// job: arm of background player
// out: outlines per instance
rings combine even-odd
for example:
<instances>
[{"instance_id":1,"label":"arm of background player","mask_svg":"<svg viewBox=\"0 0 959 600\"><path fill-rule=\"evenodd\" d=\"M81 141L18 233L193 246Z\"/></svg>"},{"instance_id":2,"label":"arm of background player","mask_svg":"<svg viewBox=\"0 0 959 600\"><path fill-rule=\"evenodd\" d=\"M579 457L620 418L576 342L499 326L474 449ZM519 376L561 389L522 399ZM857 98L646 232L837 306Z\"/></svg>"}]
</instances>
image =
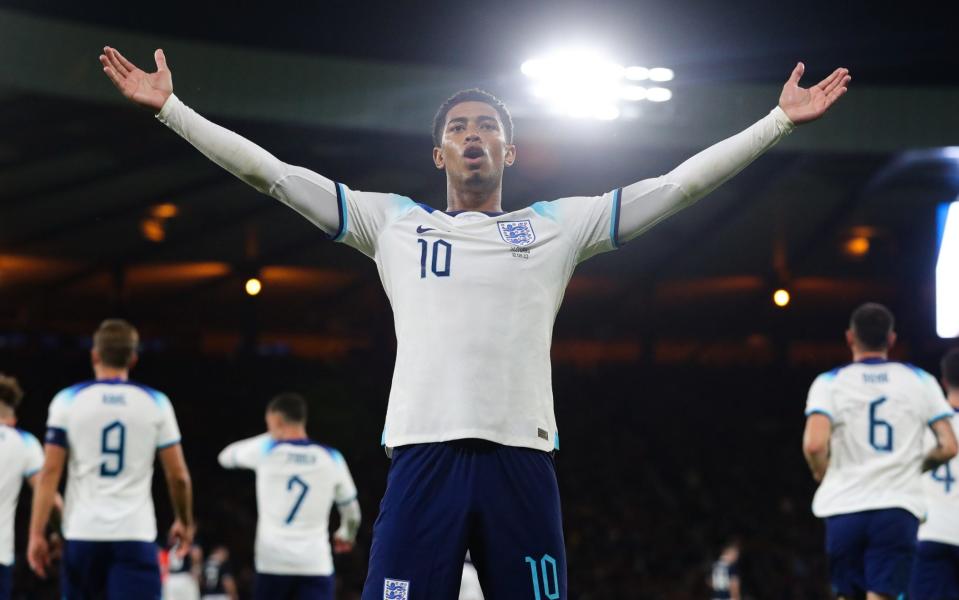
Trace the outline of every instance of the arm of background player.
<instances>
[{"instance_id":1,"label":"arm of background player","mask_svg":"<svg viewBox=\"0 0 959 600\"><path fill-rule=\"evenodd\" d=\"M157 453L163 469L175 516L175 520L169 532L170 542L178 543L178 555L182 558L189 550L192 544L194 532L192 483L190 474L186 464L181 445L175 444L161 449Z\"/></svg>"},{"instance_id":2,"label":"arm of background player","mask_svg":"<svg viewBox=\"0 0 959 600\"><path fill-rule=\"evenodd\" d=\"M225 574L222 581L224 590L229 598L231 600L238 600L239 596L236 584L234 577L230 574Z\"/></svg>"},{"instance_id":3,"label":"arm of background player","mask_svg":"<svg viewBox=\"0 0 959 600\"><path fill-rule=\"evenodd\" d=\"M829 454L829 445L832 427L830 417L820 413L813 413L808 416L803 438L803 452L815 480L821 482L828 468Z\"/></svg>"},{"instance_id":4,"label":"arm of background player","mask_svg":"<svg viewBox=\"0 0 959 600\"><path fill-rule=\"evenodd\" d=\"M739 576L735 575L730 578L729 585L730 600L742 600L741 591L741 584Z\"/></svg>"},{"instance_id":5,"label":"arm of background player","mask_svg":"<svg viewBox=\"0 0 959 600\"><path fill-rule=\"evenodd\" d=\"M946 418L940 418L929 425L936 437L937 445L925 457L922 466L922 471L924 472L932 470L949 461L956 456L959 449L957 446L957 440L950 419Z\"/></svg>"},{"instance_id":6,"label":"arm of background player","mask_svg":"<svg viewBox=\"0 0 959 600\"><path fill-rule=\"evenodd\" d=\"M694 203L738 173L790 132L796 125L819 118L846 91L850 78L846 69L838 69L817 85L807 89L800 88L798 84L804 68L800 62L784 86L778 105L770 114L740 133L718 143L692 157L667 174L660 177L641 181L623 188L620 199L618 240L629 241L669 216Z\"/></svg>"},{"instance_id":7,"label":"arm of background player","mask_svg":"<svg viewBox=\"0 0 959 600\"><path fill-rule=\"evenodd\" d=\"M41 577L46 577L46 570L50 563L49 546L46 537L46 530L52 510L56 502L57 492L64 469L68 449L62 446L48 443L45 447L44 465L36 476L37 480L34 486L34 491L30 523L28 550L28 561L32 570Z\"/></svg>"},{"instance_id":8,"label":"arm of background player","mask_svg":"<svg viewBox=\"0 0 959 600\"><path fill-rule=\"evenodd\" d=\"M334 552L339 554L352 551L361 521L361 512L358 500L354 499L346 504L338 504L336 505L340 518L340 525L334 534Z\"/></svg>"},{"instance_id":9,"label":"arm of background player","mask_svg":"<svg viewBox=\"0 0 959 600\"><path fill-rule=\"evenodd\" d=\"M268 434L261 434L256 436L235 442L230 444L221 451L218 456L218 462L225 469L256 469L259 462L273 442Z\"/></svg>"},{"instance_id":10,"label":"arm of background player","mask_svg":"<svg viewBox=\"0 0 959 600\"><path fill-rule=\"evenodd\" d=\"M190 573L195 582L199 585L202 573L203 555L203 551L198 545L194 545L190 550L190 553L192 561Z\"/></svg>"},{"instance_id":11,"label":"arm of background player","mask_svg":"<svg viewBox=\"0 0 959 600\"><path fill-rule=\"evenodd\" d=\"M307 169L286 164L255 144L231 131L210 122L185 105L173 94L172 75L168 67L162 49L155 52L157 71L149 74L136 67L115 49L106 47L100 57L104 72L123 95L133 102L156 112L158 119L214 162L256 189L277 199L292 207L329 235L336 233L340 226L340 212L335 183Z\"/></svg>"}]
</instances>

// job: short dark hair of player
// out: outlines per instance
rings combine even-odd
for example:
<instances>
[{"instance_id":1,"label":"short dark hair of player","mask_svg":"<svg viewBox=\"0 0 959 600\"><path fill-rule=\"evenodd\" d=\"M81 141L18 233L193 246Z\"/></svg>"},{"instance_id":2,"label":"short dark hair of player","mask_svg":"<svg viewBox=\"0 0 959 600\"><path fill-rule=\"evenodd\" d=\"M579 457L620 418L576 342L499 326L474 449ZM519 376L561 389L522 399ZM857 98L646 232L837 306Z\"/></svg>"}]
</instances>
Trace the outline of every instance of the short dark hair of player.
<instances>
[{"instance_id":1,"label":"short dark hair of player","mask_svg":"<svg viewBox=\"0 0 959 600\"><path fill-rule=\"evenodd\" d=\"M942 378L949 388L959 389L959 348L954 348L945 355L941 362L941 370Z\"/></svg>"},{"instance_id":2,"label":"short dark hair of player","mask_svg":"<svg viewBox=\"0 0 959 600\"><path fill-rule=\"evenodd\" d=\"M287 392L288 393L282 393L274 397L267 406L267 411L272 412L279 413L286 422L296 424L305 424L307 419L307 404L303 396L299 394Z\"/></svg>"},{"instance_id":3,"label":"short dark hair of player","mask_svg":"<svg viewBox=\"0 0 959 600\"><path fill-rule=\"evenodd\" d=\"M124 369L129 368L137 351L139 343L139 334L135 327L125 320L119 319L107 319L100 324L93 337L94 343L94 348L98 354L102 363L110 368Z\"/></svg>"},{"instance_id":4,"label":"short dark hair of player","mask_svg":"<svg viewBox=\"0 0 959 600\"><path fill-rule=\"evenodd\" d=\"M16 378L0 373L0 402L12 409L18 408L23 398L23 391Z\"/></svg>"},{"instance_id":5,"label":"short dark hair of player","mask_svg":"<svg viewBox=\"0 0 959 600\"><path fill-rule=\"evenodd\" d=\"M854 334L856 339L862 346L865 351L880 351L888 349L888 335L893 332L895 321L892 313L886 306L876 303L865 303L854 310L850 320L850 327Z\"/></svg>"},{"instance_id":6,"label":"short dark hair of player","mask_svg":"<svg viewBox=\"0 0 959 600\"><path fill-rule=\"evenodd\" d=\"M443 132L447 115L454 106L465 102L476 101L486 103L495 109L498 113L503 125L506 142L511 144L513 137L513 122L509 110L501 100L487 91L477 88L472 88L459 91L445 101L439 108L434 118L432 133L434 146L439 148L442 142Z\"/></svg>"}]
</instances>

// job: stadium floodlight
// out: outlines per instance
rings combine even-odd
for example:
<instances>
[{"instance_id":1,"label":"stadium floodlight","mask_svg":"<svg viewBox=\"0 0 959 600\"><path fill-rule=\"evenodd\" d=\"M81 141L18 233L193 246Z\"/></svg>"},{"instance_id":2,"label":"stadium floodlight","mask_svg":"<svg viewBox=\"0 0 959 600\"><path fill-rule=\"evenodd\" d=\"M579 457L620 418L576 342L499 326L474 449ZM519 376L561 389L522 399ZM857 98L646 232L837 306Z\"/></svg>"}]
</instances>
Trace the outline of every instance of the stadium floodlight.
<instances>
[{"instance_id":1,"label":"stadium floodlight","mask_svg":"<svg viewBox=\"0 0 959 600\"><path fill-rule=\"evenodd\" d=\"M672 93L669 89L660 87L655 87L647 90L646 98L652 102L664 102L669 101L672 97Z\"/></svg>"},{"instance_id":2,"label":"stadium floodlight","mask_svg":"<svg viewBox=\"0 0 959 600\"><path fill-rule=\"evenodd\" d=\"M534 97L548 107L551 112L575 118L591 118L603 120L613 120L621 116L620 103L624 101L635 102L650 99L647 89L631 82L649 79L654 72L663 82L673 77L673 70L662 68L650 69L638 66L624 67L591 49L566 49L543 57L533 58L522 63L520 71L533 82L531 90ZM672 93L664 88L654 88L658 90L655 101L662 102L671 99Z\"/></svg>"},{"instance_id":3,"label":"stadium floodlight","mask_svg":"<svg viewBox=\"0 0 959 600\"><path fill-rule=\"evenodd\" d=\"M670 81L674 78L674 74L673 70L668 68L658 67L649 70L648 76L650 80L657 82L666 82Z\"/></svg>"},{"instance_id":4,"label":"stadium floodlight","mask_svg":"<svg viewBox=\"0 0 959 600\"><path fill-rule=\"evenodd\" d=\"M257 295L261 292L262 288L262 284L260 280L254 277L248 279L245 284L245 290L248 295L252 297Z\"/></svg>"},{"instance_id":5,"label":"stadium floodlight","mask_svg":"<svg viewBox=\"0 0 959 600\"><path fill-rule=\"evenodd\" d=\"M773 295L773 301L775 305L781 308L785 308L789 303L791 299L789 292L785 289L777 289Z\"/></svg>"},{"instance_id":6,"label":"stadium floodlight","mask_svg":"<svg viewBox=\"0 0 959 600\"><path fill-rule=\"evenodd\" d=\"M937 334L942 338L952 338L959 337L959 200L941 206L938 212L938 255L936 267L936 324Z\"/></svg>"}]
</instances>

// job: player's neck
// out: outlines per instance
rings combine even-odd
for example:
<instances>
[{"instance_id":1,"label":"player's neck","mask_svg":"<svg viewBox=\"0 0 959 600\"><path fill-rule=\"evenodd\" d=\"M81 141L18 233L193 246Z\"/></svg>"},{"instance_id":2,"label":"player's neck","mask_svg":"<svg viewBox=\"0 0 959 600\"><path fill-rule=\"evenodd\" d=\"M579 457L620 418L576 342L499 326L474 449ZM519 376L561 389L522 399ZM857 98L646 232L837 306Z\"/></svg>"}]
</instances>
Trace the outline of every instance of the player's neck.
<instances>
[{"instance_id":1,"label":"player's neck","mask_svg":"<svg viewBox=\"0 0 959 600\"><path fill-rule=\"evenodd\" d=\"M493 189L458 189L448 180L447 191L447 212L460 211L493 212L502 212L501 196L502 190L501 182Z\"/></svg>"},{"instance_id":2,"label":"player's neck","mask_svg":"<svg viewBox=\"0 0 959 600\"><path fill-rule=\"evenodd\" d=\"M291 426L281 428L275 431L272 435L273 438L278 441L286 441L307 439L307 434L304 426Z\"/></svg>"},{"instance_id":3,"label":"player's neck","mask_svg":"<svg viewBox=\"0 0 959 600\"><path fill-rule=\"evenodd\" d=\"M129 378L129 373L128 369L120 369L99 365L94 365L94 371L96 380L114 380L127 381Z\"/></svg>"},{"instance_id":4,"label":"player's neck","mask_svg":"<svg viewBox=\"0 0 959 600\"><path fill-rule=\"evenodd\" d=\"M17 421L15 417L11 416L4 417L0 417L0 425L11 427L15 427Z\"/></svg>"},{"instance_id":5,"label":"player's neck","mask_svg":"<svg viewBox=\"0 0 959 600\"><path fill-rule=\"evenodd\" d=\"M888 352L884 351L861 351L854 348L853 351L853 362L859 362L870 359L875 359L888 360Z\"/></svg>"}]
</instances>

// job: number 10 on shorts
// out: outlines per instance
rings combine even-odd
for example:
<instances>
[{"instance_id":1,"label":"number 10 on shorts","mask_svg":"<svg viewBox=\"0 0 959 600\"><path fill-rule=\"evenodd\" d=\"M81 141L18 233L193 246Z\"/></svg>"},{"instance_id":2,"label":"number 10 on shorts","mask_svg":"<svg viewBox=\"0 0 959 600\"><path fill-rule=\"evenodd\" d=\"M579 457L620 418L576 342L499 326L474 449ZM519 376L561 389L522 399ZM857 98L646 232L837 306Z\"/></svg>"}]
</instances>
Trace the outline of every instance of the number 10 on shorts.
<instances>
[{"instance_id":1,"label":"number 10 on shorts","mask_svg":"<svg viewBox=\"0 0 959 600\"><path fill-rule=\"evenodd\" d=\"M556 600L560 597L559 590L556 560L548 554L544 554L538 563L533 557L525 557L525 561L529 566L531 573L532 583L534 595L534 600ZM541 596L540 578L542 581L542 594Z\"/></svg>"}]
</instances>

